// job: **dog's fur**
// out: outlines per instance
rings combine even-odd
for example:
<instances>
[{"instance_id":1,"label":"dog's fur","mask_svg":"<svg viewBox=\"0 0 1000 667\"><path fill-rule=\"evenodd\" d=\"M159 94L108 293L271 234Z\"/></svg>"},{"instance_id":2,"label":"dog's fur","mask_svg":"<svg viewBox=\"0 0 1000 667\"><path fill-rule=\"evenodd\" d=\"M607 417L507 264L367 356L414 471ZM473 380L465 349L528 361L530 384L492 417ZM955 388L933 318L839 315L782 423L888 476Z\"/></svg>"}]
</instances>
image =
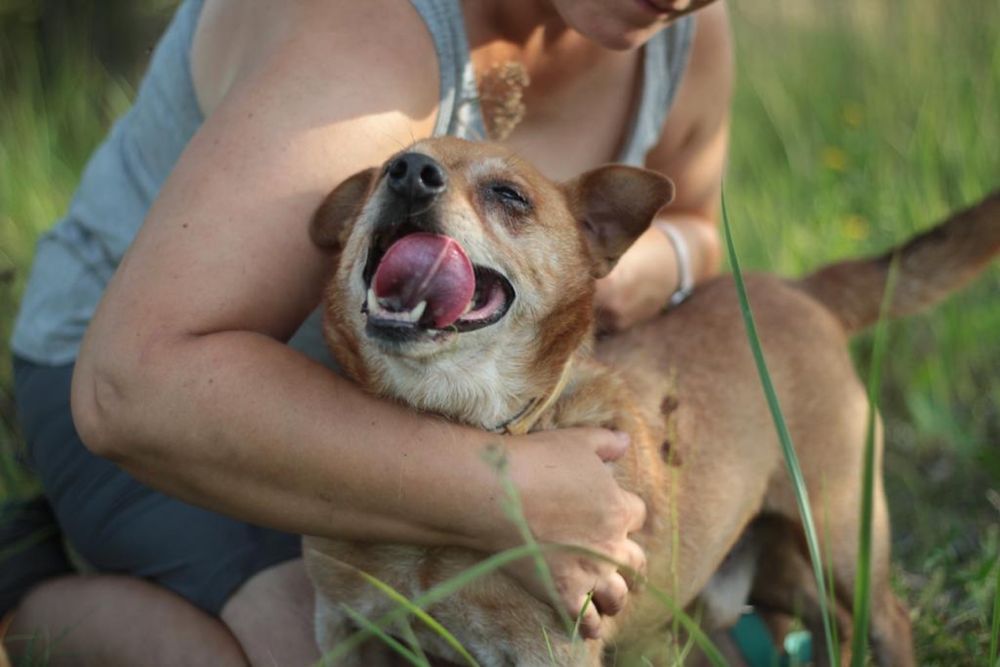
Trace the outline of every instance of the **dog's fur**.
<instances>
[{"instance_id":1,"label":"dog's fur","mask_svg":"<svg viewBox=\"0 0 1000 667\"><path fill-rule=\"evenodd\" d=\"M824 635L797 506L747 342L732 281L724 276L700 286L689 300L662 317L600 343L592 355L593 280L604 275L673 194L670 181L652 172L620 166L603 167L564 184L554 184L502 147L450 139L422 140L409 150L432 157L447 173L448 187L420 214L402 213L385 184L385 171L366 170L337 187L316 214L312 232L317 243L331 249L335 267L326 294L326 336L339 363L368 390L468 424L494 430L553 392L558 393L530 427L534 430L586 425L628 431L633 444L614 470L621 485L644 498L650 518L636 537L648 554L648 581L684 606L701 600L705 625L720 628L735 621L747 597L764 608L802 617L821 647ZM817 529L835 581L837 631L845 657L849 642L868 402L847 353L847 337L876 320L891 257L899 256L899 279L891 312L898 316L924 307L965 283L1000 250L1000 195L995 195L882 258L834 264L796 282L765 275L747 276L750 297L769 366L810 493ZM477 331L428 334L406 342L387 341L366 332L366 264L375 235L401 235L400 224L447 235L459 241L474 264L491 268L508 278L516 296L502 320ZM317 634L324 650L353 631L341 603L373 619L390 610L394 604L362 581L353 568L364 569L411 598L475 564L484 555L458 549L352 544L307 537L304 557L318 591ZM571 645L552 611L499 572L474 582L430 611L485 665L551 665L551 649L559 664L599 664L605 644L597 640ZM889 588L889 524L881 477L881 437L877 439L874 489L871 642L880 665L914 665L907 612ZM625 610L611 620L614 644L633 642L663 632L670 615L651 594L633 593ZM425 651L447 659L459 659L435 634L415 629ZM497 183L513 186L530 206L511 206L495 195Z\"/></svg>"}]
</instances>

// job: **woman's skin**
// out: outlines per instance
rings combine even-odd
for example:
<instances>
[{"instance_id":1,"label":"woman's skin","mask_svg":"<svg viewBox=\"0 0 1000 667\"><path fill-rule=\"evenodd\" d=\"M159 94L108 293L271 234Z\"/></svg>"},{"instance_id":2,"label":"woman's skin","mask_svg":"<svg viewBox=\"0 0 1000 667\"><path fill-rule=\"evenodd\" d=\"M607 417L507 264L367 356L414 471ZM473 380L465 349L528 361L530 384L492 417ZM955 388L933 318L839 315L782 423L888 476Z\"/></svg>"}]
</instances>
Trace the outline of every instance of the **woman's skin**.
<instances>
[{"instance_id":1,"label":"woman's skin","mask_svg":"<svg viewBox=\"0 0 1000 667\"><path fill-rule=\"evenodd\" d=\"M600 429L575 429L504 437L445 422L378 399L283 344L318 302L327 259L309 241L306 224L324 195L339 181L430 134L437 111L439 81L435 49L416 11L400 0L368 0L364 2L208 0L195 39L191 67L206 121L184 152L108 288L83 341L73 383L73 416L84 443L147 484L189 502L264 526L339 539L460 546L493 552L519 544L518 532L503 515L499 482L481 457L487 443L503 443L529 524L538 540L583 545L641 569L645 556L628 534L641 526L646 512L639 498L618 488L604 462L620 457L628 443ZM502 60L520 60L533 81L525 92L526 117L506 142L554 179L565 179L615 158L634 110L620 101L635 99L641 45L665 24L645 0L472 0L463 3L474 63L479 72ZM176 638L163 660L192 665L212 645L218 653L211 664L298 664L316 654L310 642L309 595L298 561L257 574L229 600L220 623L152 585L136 594L130 581L103 577L76 583L73 597L58 596L51 581L29 595L15 619L16 631L52 626L91 605L142 599L155 624L134 613L127 639L111 619L70 640L78 664L111 633L122 645L113 659L103 654L99 664L131 664L150 655L142 639L180 625L200 630ZM726 151L731 68L727 19L722 4L701 11L689 66L659 144L649 153L647 165L673 178L679 197L661 217L676 224L691 246L695 276L715 273L720 258L715 209ZM676 258L671 244L655 229L645 233L598 289L599 310L605 327L618 330L659 312L677 286ZM586 637L600 634L601 614L619 608L628 586L613 567L573 555L548 557L564 606L575 613L593 588L596 606L583 618ZM544 597L530 566L511 571L529 590Z\"/></svg>"}]
</instances>

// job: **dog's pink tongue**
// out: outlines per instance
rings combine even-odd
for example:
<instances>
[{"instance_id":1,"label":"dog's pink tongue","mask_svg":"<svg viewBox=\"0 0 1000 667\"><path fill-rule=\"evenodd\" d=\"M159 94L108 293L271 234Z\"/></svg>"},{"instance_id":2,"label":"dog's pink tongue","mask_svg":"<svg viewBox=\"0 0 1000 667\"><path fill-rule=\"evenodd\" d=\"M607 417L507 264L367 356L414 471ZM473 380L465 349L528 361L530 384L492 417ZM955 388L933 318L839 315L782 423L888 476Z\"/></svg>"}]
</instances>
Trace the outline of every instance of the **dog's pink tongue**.
<instances>
[{"instance_id":1,"label":"dog's pink tongue","mask_svg":"<svg viewBox=\"0 0 1000 667\"><path fill-rule=\"evenodd\" d=\"M450 237L425 233L414 233L399 240L390 247L376 269L373 281L375 295L383 307L399 312L409 312L422 301L428 302L425 310L435 328L444 328L455 322L467 308L475 289L475 277L471 262L459 244Z\"/></svg>"}]
</instances>

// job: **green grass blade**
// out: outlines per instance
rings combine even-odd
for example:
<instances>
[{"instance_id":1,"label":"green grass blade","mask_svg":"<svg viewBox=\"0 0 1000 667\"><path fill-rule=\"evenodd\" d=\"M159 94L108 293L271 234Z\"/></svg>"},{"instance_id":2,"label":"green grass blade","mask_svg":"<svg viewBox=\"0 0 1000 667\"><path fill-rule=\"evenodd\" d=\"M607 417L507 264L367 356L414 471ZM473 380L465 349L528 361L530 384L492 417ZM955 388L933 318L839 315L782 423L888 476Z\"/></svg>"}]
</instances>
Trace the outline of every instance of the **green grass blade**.
<instances>
[{"instance_id":1,"label":"green grass blade","mask_svg":"<svg viewBox=\"0 0 1000 667\"><path fill-rule=\"evenodd\" d=\"M472 667L479 667L477 662L453 635L436 620L425 611L386 583L363 571L358 570L358 574L367 582L425 624L454 650Z\"/></svg>"},{"instance_id":2,"label":"green grass blade","mask_svg":"<svg viewBox=\"0 0 1000 667\"><path fill-rule=\"evenodd\" d=\"M797 458L764 357L748 297L733 239L724 194L722 198L723 227L726 244L749 342L768 404L777 432L788 470L792 480L799 509L802 519L815 578L823 622L826 633L826 643L831 665L839 665L839 655L833 644L833 631L816 531L802 474Z\"/></svg>"},{"instance_id":3,"label":"green grass blade","mask_svg":"<svg viewBox=\"0 0 1000 667\"><path fill-rule=\"evenodd\" d=\"M405 618L398 624L401 634L406 641L409 647L418 658L422 664L430 667L429 661L413 629L409 618Z\"/></svg>"},{"instance_id":4,"label":"green grass blade","mask_svg":"<svg viewBox=\"0 0 1000 667\"><path fill-rule=\"evenodd\" d=\"M7 560L49 539L58 533L57 527L47 527L35 531L25 537L19 539L11 545L0 549L0 564L2 564Z\"/></svg>"},{"instance_id":5,"label":"green grass blade","mask_svg":"<svg viewBox=\"0 0 1000 667\"><path fill-rule=\"evenodd\" d=\"M642 576L630 568L599 553L574 546L562 545L536 545L519 546L493 555L450 579L437 585L411 601L405 606L400 606L372 623L375 627L383 628L407 615L413 608L424 609L445 599L476 580L520 559L533 556L540 550L560 549L571 550L612 564L640 580ZM672 615L689 634L714 667L727 667L728 663L711 641L694 620L664 592L652 586L646 585L643 593L654 596ZM375 634L366 626L333 648L327 655L328 660L334 661L346 655Z\"/></svg>"},{"instance_id":6,"label":"green grass blade","mask_svg":"<svg viewBox=\"0 0 1000 667\"><path fill-rule=\"evenodd\" d=\"M541 631L545 642L550 664L554 666L557 664L555 656L554 651L549 635L547 628L543 625L541 627Z\"/></svg>"},{"instance_id":7,"label":"green grass blade","mask_svg":"<svg viewBox=\"0 0 1000 667\"><path fill-rule=\"evenodd\" d=\"M501 450L490 450L486 455L499 472L506 496L506 512L518 527L526 546L535 547L534 558L541 578L547 585L549 595L564 625L566 625L565 613L559 602L551 576L540 549L525 519L519 496L507 473L507 462ZM681 609L674 604L665 593L650 588L650 592L655 592L671 611L675 622L680 622L714 665L727 665L726 661L696 623ZM618 563L604 555L581 547L562 545L549 545L550 547L568 549L595 559L609 563L621 570L632 574L637 581L642 580L642 575L623 564ZM575 641L579 635L579 626L586 608L591 602L593 592L590 591L572 626L571 640Z\"/></svg>"},{"instance_id":8,"label":"green grass blade","mask_svg":"<svg viewBox=\"0 0 1000 667\"><path fill-rule=\"evenodd\" d=\"M412 605L422 609L426 608L449 597L474 581L518 560L532 556L539 546L522 545L492 555L456 576L432 588L413 600ZM328 655L336 659L343 657L374 635L367 629L362 629L333 648ZM399 607L373 622L377 627L382 628L406 616L409 610L404 607Z\"/></svg>"},{"instance_id":9,"label":"green grass blade","mask_svg":"<svg viewBox=\"0 0 1000 667\"><path fill-rule=\"evenodd\" d=\"M64 628L55 636L50 636L48 632L36 630L30 634L18 635L9 635L3 638L7 645L24 644L21 657L17 663L18 667L48 667L52 661L52 656L58 652L59 644L63 642L67 636L77 628L79 624L75 624Z\"/></svg>"},{"instance_id":10,"label":"green grass blade","mask_svg":"<svg viewBox=\"0 0 1000 667\"><path fill-rule=\"evenodd\" d=\"M576 641L579 636L579 629L584 615L588 607L592 604L593 590L590 590L587 594L583 604L576 617L571 636L571 641Z\"/></svg>"},{"instance_id":11,"label":"green grass blade","mask_svg":"<svg viewBox=\"0 0 1000 667\"><path fill-rule=\"evenodd\" d=\"M575 638L577 628L563 607L548 565L544 559L541 550L537 548L537 542L525 518L519 495L508 473L508 463L505 452L499 447L489 447L485 453L486 460L494 467L499 476L505 497L503 508L508 517L516 526L525 545L536 547L533 557L537 574L545 589L546 593L564 628L568 632L572 631Z\"/></svg>"},{"instance_id":12,"label":"green grass blade","mask_svg":"<svg viewBox=\"0 0 1000 667\"><path fill-rule=\"evenodd\" d=\"M395 652L412 664L418 667L429 667L426 658L423 659L365 617L348 606L342 605L344 610L358 626L366 629ZM328 662L325 656L321 661L321 665L336 664L333 662Z\"/></svg>"},{"instance_id":13,"label":"green grass blade","mask_svg":"<svg viewBox=\"0 0 1000 667\"><path fill-rule=\"evenodd\" d=\"M690 638L702 651L713 667L728 667L728 662L714 644L694 620L679 607L670 596L654 587L646 587L645 592L653 596L674 615L687 632Z\"/></svg>"},{"instance_id":14,"label":"green grass blade","mask_svg":"<svg viewBox=\"0 0 1000 667\"><path fill-rule=\"evenodd\" d=\"M645 583L642 594L649 594L656 598L661 604L679 623L688 633L693 641L703 651L710 662L715 667L727 667L728 663L694 619L689 616L666 592ZM638 581L644 581L643 575L626 565L618 562L600 553L578 546L560 545L559 548L577 552L597 560L612 564Z\"/></svg>"},{"instance_id":15,"label":"green grass blade","mask_svg":"<svg viewBox=\"0 0 1000 667\"><path fill-rule=\"evenodd\" d=\"M898 273L898 257L894 256L890 265L875 332L869 373L868 392L869 407L866 428L866 440L863 455L863 476L861 514L859 532L859 549L856 568L853 612L852 667L864 667L868 644L868 629L870 618L871 596L870 584L871 574L872 522L875 473L875 434L878 412L878 394L881 384L881 373L889 319L888 315Z\"/></svg>"},{"instance_id":16,"label":"green grass blade","mask_svg":"<svg viewBox=\"0 0 1000 667\"><path fill-rule=\"evenodd\" d=\"M506 498L505 510L518 527L525 544L488 557L449 580L437 585L411 601L387 584L365 572L357 569L358 574L397 604L397 608L375 621L374 625L380 629L410 614L415 615L436 632L471 665L477 664L455 638L423 610L452 595L474 581L518 560L529 557L538 565L540 575L546 575L552 587L550 595L560 617L567 615L558 602L553 582L543 555L544 551L555 549L572 552L614 565L617 569L632 576L636 582L645 580L642 574L599 553L581 547L566 545L540 545L534 538L525 520L518 493L507 475L507 462L502 450L492 448L486 452L487 461L496 468L504 487ZM663 592L649 586L646 590L661 602L688 633L691 641L698 645L715 667L725 667L726 661L697 624ZM337 658L345 655L371 636L371 631L365 627L335 647L328 655ZM583 615L592 600L592 590L587 596L574 623L566 624L566 630L572 642L577 640ZM547 631L543 626L542 631L551 656L553 652Z\"/></svg>"},{"instance_id":17,"label":"green grass blade","mask_svg":"<svg viewBox=\"0 0 1000 667\"><path fill-rule=\"evenodd\" d=\"M824 536L827 547L826 553L827 559L826 582L827 580L827 593L828 599L835 599L833 559L830 555L832 541L829 534L830 519L826 512L828 506L825 493L824 484L821 484L820 499L821 506L824 512L823 517L823 524L825 527ZM837 624L832 624L830 630L832 631L831 642L833 646L840 646Z\"/></svg>"}]
</instances>

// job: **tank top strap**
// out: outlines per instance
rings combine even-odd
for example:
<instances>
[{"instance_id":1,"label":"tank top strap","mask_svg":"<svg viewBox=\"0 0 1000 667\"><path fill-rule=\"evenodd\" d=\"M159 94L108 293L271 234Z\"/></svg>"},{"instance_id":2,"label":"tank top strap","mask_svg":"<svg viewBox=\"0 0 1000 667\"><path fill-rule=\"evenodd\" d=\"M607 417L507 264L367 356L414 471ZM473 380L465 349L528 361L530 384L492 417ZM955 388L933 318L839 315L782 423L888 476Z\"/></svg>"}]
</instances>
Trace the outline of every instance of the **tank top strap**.
<instances>
[{"instance_id":1,"label":"tank top strap","mask_svg":"<svg viewBox=\"0 0 1000 667\"><path fill-rule=\"evenodd\" d=\"M433 40L439 63L440 89L439 112L433 132L434 136L449 135L471 140L483 140L487 137L479 104L476 80L470 53L462 11L458 0L410 0L411 4L421 16Z\"/></svg>"},{"instance_id":2,"label":"tank top strap","mask_svg":"<svg viewBox=\"0 0 1000 667\"><path fill-rule=\"evenodd\" d=\"M644 47L642 88L636 110L619 158L620 162L638 166L644 164L646 155L658 142L666 119L678 89L689 58L690 47L695 27L695 16L687 16L675 22L654 36Z\"/></svg>"}]
</instances>

